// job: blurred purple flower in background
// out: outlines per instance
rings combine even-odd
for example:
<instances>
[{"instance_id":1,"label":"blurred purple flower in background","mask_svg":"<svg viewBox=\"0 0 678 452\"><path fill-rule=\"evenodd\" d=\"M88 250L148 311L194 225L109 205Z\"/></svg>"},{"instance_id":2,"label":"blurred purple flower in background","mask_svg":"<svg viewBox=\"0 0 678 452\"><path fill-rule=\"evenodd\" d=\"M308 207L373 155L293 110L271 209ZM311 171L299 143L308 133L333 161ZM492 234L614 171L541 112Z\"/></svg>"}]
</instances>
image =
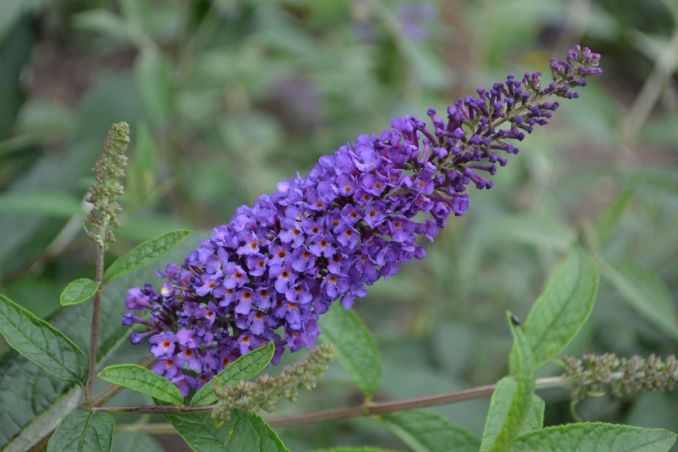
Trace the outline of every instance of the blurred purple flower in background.
<instances>
[{"instance_id":1,"label":"blurred purple flower in background","mask_svg":"<svg viewBox=\"0 0 678 452\"><path fill-rule=\"evenodd\" d=\"M435 20L437 12L436 6L431 3L413 3L400 6L397 12L397 18L404 35L413 40L419 41L427 39L430 34L430 30Z\"/></svg>"},{"instance_id":2,"label":"blurred purple flower in background","mask_svg":"<svg viewBox=\"0 0 678 452\"><path fill-rule=\"evenodd\" d=\"M431 109L428 113L432 127L410 115L393 121L390 128L378 135L364 135L320 160L308 175L280 182L275 193L261 196L253 207L241 206L228 224L215 228L210 238L189 254L181 266L172 265L158 275L166 281L158 292L150 284L129 290L126 305L131 310L149 312L148 319L129 313L122 319L125 325L140 324L146 331L131 334L133 344L149 338L151 353L158 359L152 370L174 382L185 393L200 386L238 357L273 340L276 345L276 361L287 347L292 351L313 346L320 332L317 319L338 299L347 310L376 281L396 274L403 263L426 256L425 249L416 242L420 236L432 241L451 215L461 216L469 209L468 186L489 190L497 166L505 166L508 155L519 153L515 145L537 126L546 124L559 103L545 101L551 95L570 99L579 95L571 89L585 85L584 77L600 73L598 55L578 46L570 50L565 61L551 60L553 82L542 88L540 73L528 73L520 80L512 77L448 106L444 119Z\"/></svg>"}]
</instances>

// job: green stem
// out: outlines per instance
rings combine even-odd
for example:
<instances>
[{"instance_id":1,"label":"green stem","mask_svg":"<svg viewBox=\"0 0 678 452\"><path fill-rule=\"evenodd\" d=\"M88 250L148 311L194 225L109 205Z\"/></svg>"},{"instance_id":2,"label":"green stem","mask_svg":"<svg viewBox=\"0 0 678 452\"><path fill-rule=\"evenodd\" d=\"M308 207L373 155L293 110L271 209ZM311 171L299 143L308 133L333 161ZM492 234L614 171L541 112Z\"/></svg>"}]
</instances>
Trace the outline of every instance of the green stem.
<instances>
[{"instance_id":1,"label":"green stem","mask_svg":"<svg viewBox=\"0 0 678 452\"><path fill-rule=\"evenodd\" d=\"M89 350L89 361L88 376L86 386L85 400L88 406L94 406L93 387L95 378L96 364L96 357L98 345L99 323L99 313L104 284L105 247L101 241L97 246L96 280L99 285L94 299L92 313Z\"/></svg>"}]
</instances>

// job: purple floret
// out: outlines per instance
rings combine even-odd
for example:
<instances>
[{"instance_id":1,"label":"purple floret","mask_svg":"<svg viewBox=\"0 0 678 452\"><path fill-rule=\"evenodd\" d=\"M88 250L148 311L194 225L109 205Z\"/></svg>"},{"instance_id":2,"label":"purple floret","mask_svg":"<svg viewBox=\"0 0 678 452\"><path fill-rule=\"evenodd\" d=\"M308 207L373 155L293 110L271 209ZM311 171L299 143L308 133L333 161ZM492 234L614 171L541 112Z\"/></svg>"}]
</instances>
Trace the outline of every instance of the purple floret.
<instances>
[{"instance_id":1,"label":"purple floret","mask_svg":"<svg viewBox=\"0 0 678 452\"><path fill-rule=\"evenodd\" d=\"M447 121L440 119L434 109L427 111L432 127L410 115L393 121L391 128L378 135L364 135L321 159L305 178L300 176L279 183L275 193L261 196L252 207L240 206L231 221L214 229L212 235L187 256L181 267L171 264L160 276L165 280L158 293L149 285L130 289L125 305L131 310L149 312L147 319L129 313L122 321L127 325L139 324L147 331L131 335L133 344L149 339L151 351L158 360L152 369L177 385L184 394L199 387L240 356L271 341L276 344L276 362L286 348L292 351L313 346L320 332L318 319L336 299L347 309L366 294L366 287L397 273L401 264L426 256L418 238L434 239L450 215L463 216L469 208L468 185L484 190L492 187L490 176L507 163L506 156L519 153L514 141L520 141L537 126L546 124L559 103L546 101L547 97L577 98L578 94L571 89L585 85L584 76L599 74L599 55L578 46L569 51L566 61L551 61L553 83L542 89L540 73L528 73L520 81L509 75L505 82L477 91L478 96L455 101L447 110Z\"/></svg>"}]
</instances>

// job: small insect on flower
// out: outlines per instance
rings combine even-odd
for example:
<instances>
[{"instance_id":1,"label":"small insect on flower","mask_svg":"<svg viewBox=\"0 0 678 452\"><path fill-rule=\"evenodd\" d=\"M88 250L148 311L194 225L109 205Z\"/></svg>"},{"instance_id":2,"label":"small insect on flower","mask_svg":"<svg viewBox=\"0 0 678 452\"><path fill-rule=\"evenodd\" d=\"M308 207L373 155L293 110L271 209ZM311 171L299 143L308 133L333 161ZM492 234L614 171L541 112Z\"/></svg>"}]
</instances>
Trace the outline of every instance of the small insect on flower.
<instances>
[{"instance_id":1,"label":"small insect on flower","mask_svg":"<svg viewBox=\"0 0 678 452\"><path fill-rule=\"evenodd\" d=\"M129 309L149 312L149 319L129 314L124 318L125 325L140 324L149 332L132 336L135 343L149 338L152 352L160 362L152 369L174 382L183 391L198 388L236 358L272 340L276 345L276 362L286 348L292 351L313 346L320 332L317 319L338 299L346 310L376 281L396 274L403 263L427 255L419 239L433 240L451 215L463 216L469 208L468 185L487 190L494 185L490 177L508 163L507 156L519 153L515 144L539 126L547 124L559 103L548 101L548 97L577 98L574 89L585 85L585 77L600 73L599 55L576 45L563 61L551 60L552 82L543 88L540 73L527 73L520 80L510 76L488 89L478 88L477 95L458 100L447 108L444 120L433 108L427 112L431 125L409 115L391 122L391 128L379 134L364 135L319 160L306 177L297 177L278 183L275 193L261 196L253 207L240 206L229 223L215 228L210 237L189 254L180 267L171 265L157 275L166 280L158 294L151 285L130 289L126 302Z\"/></svg>"}]
</instances>

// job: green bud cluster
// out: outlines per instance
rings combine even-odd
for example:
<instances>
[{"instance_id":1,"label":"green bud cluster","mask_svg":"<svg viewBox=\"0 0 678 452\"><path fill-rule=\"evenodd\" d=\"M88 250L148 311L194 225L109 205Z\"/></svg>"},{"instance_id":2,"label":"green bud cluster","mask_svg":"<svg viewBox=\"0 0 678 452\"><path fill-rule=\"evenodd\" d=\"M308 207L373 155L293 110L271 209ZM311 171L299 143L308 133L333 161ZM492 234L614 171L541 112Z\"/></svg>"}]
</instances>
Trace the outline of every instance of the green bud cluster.
<instances>
[{"instance_id":1,"label":"green bud cluster","mask_svg":"<svg viewBox=\"0 0 678 452\"><path fill-rule=\"evenodd\" d=\"M130 140L130 130L128 124L124 122L114 124L109 131L103 152L100 156L93 170L95 177L95 182L87 194L85 199L92 207L84 221L84 227L89 237L99 245L105 247L116 240L112 230L119 225L119 216L122 210L117 200L124 194L124 188L122 181L125 176L125 170L127 163L126 151Z\"/></svg>"},{"instance_id":2,"label":"green bud cluster","mask_svg":"<svg viewBox=\"0 0 678 452\"><path fill-rule=\"evenodd\" d=\"M319 377L323 375L334 357L334 346L323 344L311 350L305 359L298 363L285 367L281 373L275 376L265 375L259 377L253 381L242 381L234 386L226 386L216 389L216 393L219 399L212 412L213 418L220 421L225 421L230 418L232 410L237 409L247 413L253 413L260 409L270 412L274 410L281 397L294 402L297 398L300 390L310 390L314 388Z\"/></svg>"},{"instance_id":3,"label":"green bud cluster","mask_svg":"<svg viewBox=\"0 0 678 452\"><path fill-rule=\"evenodd\" d=\"M664 359L651 354L647 359L637 356L633 356L629 358L622 358L610 353L600 355L586 354L581 359L569 356L562 358L565 368L564 374L571 388L573 402L577 402L587 396L597 396L605 394L607 388L615 397L623 397L628 395L652 391L672 391L678 387L678 361L675 356L671 355Z\"/></svg>"}]
</instances>

